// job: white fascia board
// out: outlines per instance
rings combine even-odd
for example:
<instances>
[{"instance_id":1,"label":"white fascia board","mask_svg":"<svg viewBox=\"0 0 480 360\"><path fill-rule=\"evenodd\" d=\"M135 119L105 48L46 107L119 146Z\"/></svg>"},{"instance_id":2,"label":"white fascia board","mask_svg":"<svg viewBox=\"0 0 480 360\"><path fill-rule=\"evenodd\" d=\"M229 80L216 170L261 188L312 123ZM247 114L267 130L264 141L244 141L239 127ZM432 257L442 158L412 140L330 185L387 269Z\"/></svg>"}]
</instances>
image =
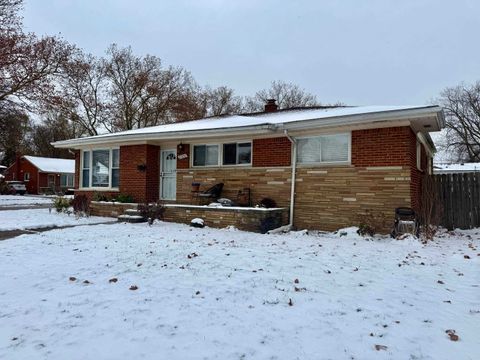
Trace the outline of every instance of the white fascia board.
<instances>
[{"instance_id":1,"label":"white fascia board","mask_svg":"<svg viewBox=\"0 0 480 360\"><path fill-rule=\"evenodd\" d=\"M282 129L294 130L298 130L338 126L365 124L371 124L413 119L416 118L436 116L437 118L437 124L439 124L438 113L442 111L440 107L433 107L431 108L406 110L392 111L376 113L334 117L322 119L316 119L304 121L298 121L281 124Z\"/></svg>"},{"instance_id":2,"label":"white fascia board","mask_svg":"<svg viewBox=\"0 0 480 360\"><path fill-rule=\"evenodd\" d=\"M110 144L115 143L124 143L154 140L181 140L207 138L223 137L227 135L238 136L246 136L254 134L271 134L277 132L282 132L286 129L291 130L320 129L334 126L363 125L377 124L415 118L428 117L436 116L438 128L441 129L444 121L442 108L438 106L432 106L419 109L383 111L383 112L330 117L328 118L295 121L275 124L267 123L249 126L216 129L177 131L159 133L123 134L114 134L103 136L83 138L54 142L50 143L57 148L79 148L85 146Z\"/></svg>"},{"instance_id":3,"label":"white fascia board","mask_svg":"<svg viewBox=\"0 0 480 360\"><path fill-rule=\"evenodd\" d=\"M124 134L120 134L116 135L95 137L83 138L61 141L50 143L57 148L73 148L93 145L117 143L125 143L156 140L173 140L196 139L204 137L222 137L229 135L244 136L253 134L272 134L278 126L270 124L263 124L261 125L257 125L244 127L232 128L201 130L180 131L160 133Z\"/></svg>"}]
</instances>

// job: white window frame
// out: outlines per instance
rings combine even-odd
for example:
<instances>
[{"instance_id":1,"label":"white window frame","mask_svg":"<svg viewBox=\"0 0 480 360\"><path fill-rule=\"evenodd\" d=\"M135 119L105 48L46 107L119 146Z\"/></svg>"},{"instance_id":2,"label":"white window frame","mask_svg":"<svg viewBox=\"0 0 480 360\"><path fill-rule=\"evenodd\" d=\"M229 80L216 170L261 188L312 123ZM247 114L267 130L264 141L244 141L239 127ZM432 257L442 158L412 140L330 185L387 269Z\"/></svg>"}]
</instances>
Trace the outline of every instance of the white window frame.
<instances>
[{"instance_id":1,"label":"white window frame","mask_svg":"<svg viewBox=\"0 0 480 360\"><path fill-rule=\"evenodd\" d=\"M422 146L421 142L417 139L416 148L416 165L418 170L421 171L422 171L421 164L421 146Z\"/></svg>"},{"instance_id":2,"label":"white window frame","mask_svg":"<svg viewBox=\"0 0 480 360\"><path fill-rule=\"evenodd\" d=\"M74 175L69 173L64 173L60 174L60 187L65 187L65 188L74 187ZM66 176L66 182L65 186L62 185L62 177ZM71 183L69 183L69 179L71 179Z\"/></svg>"},{"instance_id":3,"label":"white window frame","mask_svg":"<svg viewBox=\"0 0 480 360\"><path fill-rule=\"evenodd\" d=\"M101 148L81 149L80 164L79 189L98 191L118 191L120 187L112 187L112 150L117 149L119 150L119 165L120 165L120 147L111 147L107 148ZM96 187L91 186L92 182L93 174L93 151L109 151L109 182L108 187L100 187L96 186ZM84 168L83 166L84 158L84 152L89 152L89 178L88 187L83 187L83 172ZM121 167L119 166L118 169Z\"/></svg>"},{"instance_id":4,"label":"white window frame","mask_svg":"<svg viewBox=\"0 0 480 360\"><path fill-rule=\"evenodd\" d=\"M248 140L244 141L239 141L225 142L221 144L221 166L224 167L241 167L250 166L252 165L253 157L253 141L251 140ZM227 144L236 144L236 152L237 150L236 157L236 164L224 164L224 155L223 146ZM250 162L248 163L241 163L243 164L238 163L238 155L239 157L238 149L238 145L241 144L248 144L246 143L250 144L251 153L250 156Z\"/></svg>"},{"instance_id":5,"label":"white window frame","mask_svg":"<svg viewBox=\"0 0 480 360\"><path fill-rule=\"evenodd\" d=\"M119 188L120 182L120 177L119 178L119 183L117 187L113 187L112 185L113 177L113 169L118 170L120 176L120 150L119 148L110 148L109 168L109 178L110 176L109 182L110 188L117 189ZM116 167L113 166L113 152L114 150L118 150L118 166Z\"/></svg>"},{"instance_id":6,"label":"white window frame","mask_svg":"<svg viewBox=\"0 0 480 360\"><path fill-rule=\"evenodd\" d=\"M24 175L24 180L22 180L26 182L30 181L30 172L25 172Z\"/></svg>"},{"instance_id":7,"label":"white window frame","mask_svg":"<svg viewBox=\"0 0 480 360\"><path fill-rule=\"evenodd\" d=\"M238 140L228 141L216 143L190 143L191 148L190 167L195 168L207 168L230 167L251 167L253 162L253 142L250 138L249 140ZM251 150L250 163L238 164L223 164L224 157L223 156L223 144L234 144L242 144L249 143ZM211 146L214 145L218 147L218 158L217 165L194 165L194 153L195 155L194 148L196 146ZM237 163L238 161L238 150L237 152Z\"/></svg>"},{"instance_id":8,"label":"white window frame","mask_svg":"<svg viewBox=\"0 0 480 360\"><path fill-rule=\"evenodd\" d=\"M328 133L316 135L304 136L300 137L296 137L296 140L305 139L316 138L324 136L335 135L348 135L348 159L341 161L330 161L308 162L302 162L298 161L299 152L297 147L297 166L312 166L335 165L351 165L351 151L352 147L351 136L351 132L340 132L338 133ZM321 152L320 157L321 159ZM295 145L298 146L298 144Z\"/></svg>"},{"instance_id":9,"label":"white window frame","mask_svg":"<svg viewBox=\"0 0 480 360\"><path fill-rule=\"evenodd\" d=\"M222 144L218 143L199 143L197 144L192 144L192 146L191 167L200 168L206 168L211 167L209 168L220 167L221 165L220 163L221 159L221 155L223 147ZM218 150L217 163L216 165L194 165L194 158L195 154L194 147L197 146L217 146Z\"/></svg>"}]
</instances>

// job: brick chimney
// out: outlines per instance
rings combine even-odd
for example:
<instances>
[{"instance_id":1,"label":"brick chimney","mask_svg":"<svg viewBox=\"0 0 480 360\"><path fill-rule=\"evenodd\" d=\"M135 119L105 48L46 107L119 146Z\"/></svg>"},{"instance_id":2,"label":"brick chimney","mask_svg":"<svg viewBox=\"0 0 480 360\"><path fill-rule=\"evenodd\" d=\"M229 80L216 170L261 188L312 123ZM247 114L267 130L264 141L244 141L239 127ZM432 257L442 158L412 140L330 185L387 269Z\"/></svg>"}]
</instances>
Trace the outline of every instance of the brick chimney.
<instances>
[{"instance_id":1,"label":"brick chimney","mask_svg":"<svg viewBox=\"0 0 480 360\"><path fill-rule=\"evenodd\" d=\"M276 112L278 108L278 106L275 99L268 99L266 104L265 105L264 110L266 113L271 112Z\"/></svg>"}]
</instances>

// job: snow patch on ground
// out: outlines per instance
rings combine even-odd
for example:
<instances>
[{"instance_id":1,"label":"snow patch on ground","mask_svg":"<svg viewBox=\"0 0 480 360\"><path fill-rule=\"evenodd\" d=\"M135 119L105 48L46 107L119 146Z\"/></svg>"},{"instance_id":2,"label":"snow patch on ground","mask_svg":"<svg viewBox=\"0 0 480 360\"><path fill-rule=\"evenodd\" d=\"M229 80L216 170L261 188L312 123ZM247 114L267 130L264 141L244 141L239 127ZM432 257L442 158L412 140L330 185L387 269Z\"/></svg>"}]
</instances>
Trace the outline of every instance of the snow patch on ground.
<instances>
[{"instance_id":1,"label":"snow patch on ground","mask_svg":"<svg viewBox=\"0 0 480 360\"><path fill-rule=\"evenodd\" d=\"M184 225L157 222L152 226L141 224L98 225L55 230L0 242L0 273L3 277L0 292L0 358L11 359L364 359L477 359L480 352L480 231L442 233L428 245L385 238L363 239L351 232L341 237L333 233L270 235L207 228L197 229ZM452 342L446 332L453 328L460 341Z\"/></svg>"},{"instance_id":2,"label":"snow patch on ground","mask_svg":"<svg viewBox=\"0 0 480 360\"><path fill-rule=\"evenodd\" d=\"M58 213L54 210L44 209L23 209L21 210L8 210L0 211L0 231L22 230L29 229L33 229L78 225L95 224L109 222L115 222L117 219L93 216L89 217L77 217L73 214L69 215L62 213Z\"/></svg>"},{"instance_id":3,"label":"snow patch on ground","mask_svg":"<svg viewBox=\"0 0 480 360\"><path fill-rule=\"evenodd\" d=\"M22 206L35 205L39 205L52 204L53 199L51 197L37 196L33 196L23 195L25 196L17 195L0 195L0 207Z\"/></svg>"}]
</instances>

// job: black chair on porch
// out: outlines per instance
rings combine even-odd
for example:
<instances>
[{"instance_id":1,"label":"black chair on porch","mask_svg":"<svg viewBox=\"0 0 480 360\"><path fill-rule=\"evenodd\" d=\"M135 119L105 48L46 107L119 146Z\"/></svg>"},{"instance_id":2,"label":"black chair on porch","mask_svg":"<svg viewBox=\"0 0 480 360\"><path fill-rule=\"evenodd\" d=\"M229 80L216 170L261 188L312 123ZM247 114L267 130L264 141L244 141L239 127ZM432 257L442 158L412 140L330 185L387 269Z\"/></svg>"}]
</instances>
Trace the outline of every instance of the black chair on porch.
<instances>
[{"instance_id":1,"label":"black chair on porch","mask_svg":"<svg viewBox=\"0 0 480 360\"><path fill-rule=\"evenodd\" d=\"M198 195L199 202L203 202L202 199L213 201L217 200L221 195L223 189L224 183L219 183L217 184L216 184L210 188L202 192L198 193L197 197Z\"/></svg>"}]
</instances>

